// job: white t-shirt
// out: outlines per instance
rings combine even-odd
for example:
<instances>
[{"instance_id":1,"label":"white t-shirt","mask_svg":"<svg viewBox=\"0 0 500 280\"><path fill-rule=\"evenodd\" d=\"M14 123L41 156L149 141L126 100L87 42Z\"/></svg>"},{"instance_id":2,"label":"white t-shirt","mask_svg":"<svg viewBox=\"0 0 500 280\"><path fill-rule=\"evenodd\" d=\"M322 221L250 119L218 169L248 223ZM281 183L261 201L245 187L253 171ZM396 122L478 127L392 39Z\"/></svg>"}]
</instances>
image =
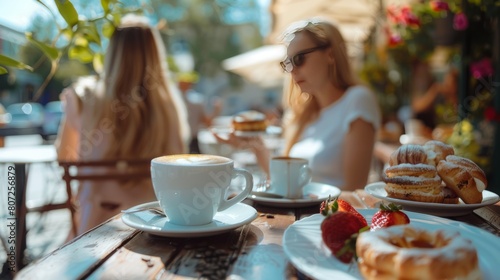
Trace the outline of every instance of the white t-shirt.
<instances>
[{"instance_id":1,"label":"white t-shirt","mask_svg":"<svg viewBox=\"0 0 500 280\"><path fill-rule=\"evenodd\" d=\"M318 119L305 128L298 142L293 145L289 155L292 157L297 157L309 159L309 164L312 171L312 181L324 183L340 187L345 183L343 166L342 165L342 154L346 135L352 122L360 118L374 125L375 130L379 129L381 121L381 115L378 103L374 94L363 86L355 86L348 89L345 93L339 100L322 110Z\"/></svg>"}]
</instances>

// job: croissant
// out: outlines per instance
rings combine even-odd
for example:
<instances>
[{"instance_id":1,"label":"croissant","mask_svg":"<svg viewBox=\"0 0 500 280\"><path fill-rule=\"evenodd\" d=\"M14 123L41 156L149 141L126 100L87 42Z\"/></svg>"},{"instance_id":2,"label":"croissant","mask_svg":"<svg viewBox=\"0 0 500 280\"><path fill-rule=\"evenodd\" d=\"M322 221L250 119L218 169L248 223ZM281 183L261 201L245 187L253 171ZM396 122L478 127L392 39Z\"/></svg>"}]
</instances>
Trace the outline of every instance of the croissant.
<instances>
[{"instance_id":1,"label":"croissant","mask_svg":"<svg viewBox=\"0 0 500 280\"><path fill-rule=\"evenodd\" d=\"M487 180L484 171L472 161L466 158L453 155L448 155L445 160L442 160L438 163L437 168L438 173L447 186L451 189L467 204L480 203L482 202L482 191L487 187Z\"/></svg>"},{"instance_id":2,"label":"croissant","mask_svg":"<svg viewBox=\"0 0 500 280\"><path fill-rule=\"evenodd\" d=\"M423 146L424 149L427 155L427 163L436 167L439 162L440 161L445 159L449 155L454 155L454 150L452 146L444 143L440 141L432 140L426 142Z\"/></svg>"}]
</instances>

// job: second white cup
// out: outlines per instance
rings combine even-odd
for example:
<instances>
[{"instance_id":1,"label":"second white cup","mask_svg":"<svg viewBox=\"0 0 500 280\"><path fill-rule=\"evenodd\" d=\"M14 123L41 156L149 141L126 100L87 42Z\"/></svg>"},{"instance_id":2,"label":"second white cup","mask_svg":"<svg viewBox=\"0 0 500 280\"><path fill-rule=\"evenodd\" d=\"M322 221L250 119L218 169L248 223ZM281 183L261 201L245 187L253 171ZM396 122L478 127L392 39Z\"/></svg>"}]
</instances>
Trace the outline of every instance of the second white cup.
<instances>
[{"instance_id":1,"label":"second white cup","mask_svg":"<svg viewBox=\"0 0 500 280\"><path fill-rule=\"evenodd\" d=\"M308 160L300 158L286 157L273 157L270 162L270 168L271 190L274 193L290 199L297 199L303 197L303 193L302 188L311 181L311 171L308 165Z\"/></svg>"}]
</instances>

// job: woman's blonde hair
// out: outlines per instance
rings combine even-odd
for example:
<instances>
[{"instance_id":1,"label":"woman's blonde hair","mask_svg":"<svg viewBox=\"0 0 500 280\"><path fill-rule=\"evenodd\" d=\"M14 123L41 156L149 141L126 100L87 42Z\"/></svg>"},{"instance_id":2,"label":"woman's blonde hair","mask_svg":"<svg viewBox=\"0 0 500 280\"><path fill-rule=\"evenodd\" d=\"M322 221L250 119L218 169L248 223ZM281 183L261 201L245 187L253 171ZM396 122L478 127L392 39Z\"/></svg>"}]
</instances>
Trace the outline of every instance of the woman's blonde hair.
<instances>
[{"instance_id":1,"label":"woman's blonde hair","mask_svg":"<svg viewBox=\"0 0 500 280\"><path fill-rule=\"evenodd\" d=\"M318 46L327 46L333 55L334 63L329 66L329 73L331 82L335 88L343 91L356 84L355 78L352 71L345 42L338 28L332 23L328 21L320 19L310 19L312 20L301 21L291 24L285 31L282 36L282 40L287 46L297 33L305 32ZM318 118L320 110L321 109L316 98L312 95L302 91L289 74L285 82L283 97L284 107L288 109L288 117L284 120L286 124L285 135L286 141L285 154L288 154L291 148L298 140L305 126Z\"/></svg>"},{"instance_id":2,"label":"woman's blonde hair","mask_svg":"<svg viewBox=\"0 0 500 280\"><path fill-rule=\"evenodd\" d=\"M82 128L92 131L100 130L100 133L109 133L109 142L102 156L104 158L142 157L146 158L170 154L183 153L187 150L185 145L189 134L185 123L186 111L179 92L174 90L169 84L168 73L164 46L158 31L150 26L143 16L129 15L124 17L112 36L105 56L104 75L93 92L84 97L86 108L83 112L83 119Z\"/></svg>"}]
</instances>

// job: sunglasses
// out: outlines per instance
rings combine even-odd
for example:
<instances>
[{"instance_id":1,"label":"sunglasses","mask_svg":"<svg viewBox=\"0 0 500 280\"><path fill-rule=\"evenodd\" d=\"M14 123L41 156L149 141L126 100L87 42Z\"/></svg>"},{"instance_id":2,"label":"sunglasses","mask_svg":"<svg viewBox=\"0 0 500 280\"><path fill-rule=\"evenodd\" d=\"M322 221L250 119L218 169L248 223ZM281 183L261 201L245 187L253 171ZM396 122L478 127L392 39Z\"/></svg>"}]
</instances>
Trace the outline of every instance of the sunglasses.
<instances>
[{"instance_id":1,"label":"sunglasses","mask_svg":"<svg viewBox=\"0 0 500 280\"><path fill-rule=\"evenodd\" d=\"M312 48L306 49L302 51L299 52L290 58L286 58L284 61L280 62L280 64L283 70L288 73L291 73L294 68L295 67L299 67L304 64L305 60L305 55L313 52L327 48L330 45L322 45L324 46L319 46Z\"/></svg>"}]
</instances>

